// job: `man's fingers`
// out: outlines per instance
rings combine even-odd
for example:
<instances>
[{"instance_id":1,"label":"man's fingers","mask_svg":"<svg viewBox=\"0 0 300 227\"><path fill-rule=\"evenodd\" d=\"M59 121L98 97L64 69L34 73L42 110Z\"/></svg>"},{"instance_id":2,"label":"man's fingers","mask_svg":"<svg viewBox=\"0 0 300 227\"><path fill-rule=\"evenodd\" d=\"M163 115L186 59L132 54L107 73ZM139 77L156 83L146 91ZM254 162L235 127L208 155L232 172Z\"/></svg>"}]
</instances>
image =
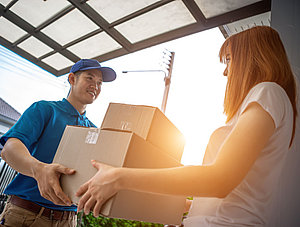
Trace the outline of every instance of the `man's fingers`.
<instances>
[{"instance_id":1,"label":"man's fingers","mask_svg":"<svg viewBox=\"0 0 300 227\"><path fill-rule=\"evenodd\" d=\"M66 203L58 197L57 196L55 192L53 191L55 190L51 190L51 191L48 196L50 197L52 202L57 205L66 205Z\"/></svg>"},{"instance_id":2,"label":"man's fingers","mask_svg":"<svg viewBox=\"0 0 300 227\"><path fill-rule=\"evenodd\" d=\"M57 168L57 171L64 174L69 175L74 174L76 171L73 169L68 168L61 165L60 164Z\"/></svg>"},{"instance_id":3,"label":"man's fingers","mask_svg":"<svg viewBox=\"0 0 300 227\"><path fill-rule=\"evenodd\" d=\"M46 191L44 191L43 196L44 197L49 200L53 202L54 204L59 205L66 205L61 199L57 197L53 189L51 188L50 188Z\"/></svg>"},{"instance_id":4,"label":"man's fingers","mask_svg":"<svg viewBox=\"0 0 300 227\"><path fill-rule=\"evenodd\" d=\"M63 192L59 184L59 181L57 184L53 185L53 189L56 197L60 200L63 201L64 205L68 205L69 206L71 205L71 201L67 195Z\"/></svg>"}]
</instances>

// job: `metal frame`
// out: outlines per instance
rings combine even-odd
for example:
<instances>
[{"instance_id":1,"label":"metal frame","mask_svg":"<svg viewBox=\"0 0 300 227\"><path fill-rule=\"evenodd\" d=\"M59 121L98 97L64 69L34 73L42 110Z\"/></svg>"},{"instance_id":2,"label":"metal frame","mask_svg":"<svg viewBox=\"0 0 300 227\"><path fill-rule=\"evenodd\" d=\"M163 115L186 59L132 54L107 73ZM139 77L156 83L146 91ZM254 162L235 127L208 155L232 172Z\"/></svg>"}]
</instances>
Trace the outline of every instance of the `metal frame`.
<instances>
[{"instance_id":1,"label":"metal frame","mask_svg":"<svg viewBox=\"0 0 300 227\"><path fill-rule=\"evenodd\" d=\"M72 5L67 7L36 28L31 25L9 9L19 0L13 0L5 7L0 4L0 16L4 17L16 25L20 27L28 33L15 42L13 44L0 36L0 44L25 58L56 76L60 76L69 72L70 66L58 71L41 60L57 52L73 62L77 62L80 58L66 48L70 46L104 31L123 47L122 48L96 57L96 59L102 62L111 59L130 53L155 45L178 38L212 28L217 27L221 28L222 33L226 38L225 30L221 26L235 21L263 13L271 10L271 0L264 0L212 18L206 19L194 0L182 0L182 1L195 19L196 23L174 30L153 37L133 44L114 28L114 27L131 19L158 8L176 0L162 0L135 12L111 23L109 23L91 7L86 2L86 0L68 0ZM59 44L54 40L42 33L41 30L58 19L76 8L79 10L100 27L98 29L63 46ZM37 58L16 46L31 36L35 37L53 49L53 51Z\"/></svg>"}]
</instances>

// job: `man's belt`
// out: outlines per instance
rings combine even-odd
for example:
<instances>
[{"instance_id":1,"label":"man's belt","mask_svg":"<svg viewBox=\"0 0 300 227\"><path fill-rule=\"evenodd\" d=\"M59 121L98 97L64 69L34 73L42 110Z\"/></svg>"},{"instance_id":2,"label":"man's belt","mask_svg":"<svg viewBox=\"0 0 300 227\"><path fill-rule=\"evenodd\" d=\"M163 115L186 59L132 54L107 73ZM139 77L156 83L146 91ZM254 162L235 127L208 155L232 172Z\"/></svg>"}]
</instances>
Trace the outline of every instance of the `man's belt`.
<instances>
[{"instance_id":1,"label":"man's belt","mask_svg":"<svg viewBox=\"0 0 300 227\"><path fill-rule=\"evenodd\" d=\"M10 203L17 206L37 214L40 212L43 207L35 203L28 200L26 200L14 195L12 195L9 200ZM42 215L50 219L51 220L66 220L72 217L76 214L74 211L63 211L55 210L44 207L44 211L43 211Z\"/></svg>"}]
</instances>

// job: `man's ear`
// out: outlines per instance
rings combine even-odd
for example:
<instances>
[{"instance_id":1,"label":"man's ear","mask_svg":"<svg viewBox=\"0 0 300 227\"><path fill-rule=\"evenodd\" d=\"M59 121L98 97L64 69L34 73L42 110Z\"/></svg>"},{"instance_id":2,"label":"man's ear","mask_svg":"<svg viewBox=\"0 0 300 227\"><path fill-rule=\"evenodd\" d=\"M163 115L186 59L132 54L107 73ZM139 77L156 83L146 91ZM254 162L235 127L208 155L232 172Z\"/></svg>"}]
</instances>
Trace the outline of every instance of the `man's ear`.
<instances>
[{"instance_id":1,"label":"man's ear","mask_svg":"<svg viewBox=\"0 0 300 227\"><path fill-rule=\"evenodd\" d=\"M70 73L68 76L68 80L70 84L70 85L74 85L75 81L75 74L74 73Z\"/></svg>"}]
</instances>

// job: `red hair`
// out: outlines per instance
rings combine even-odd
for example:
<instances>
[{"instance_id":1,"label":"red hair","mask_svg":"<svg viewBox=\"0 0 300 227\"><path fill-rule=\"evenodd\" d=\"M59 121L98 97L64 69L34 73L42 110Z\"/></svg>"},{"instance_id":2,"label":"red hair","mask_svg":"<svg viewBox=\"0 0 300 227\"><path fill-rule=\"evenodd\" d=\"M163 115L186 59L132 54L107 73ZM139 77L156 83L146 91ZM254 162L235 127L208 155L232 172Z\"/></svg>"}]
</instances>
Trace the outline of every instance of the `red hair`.
<instances>
[{"instance_id":1,"label":"red hair","mask_svg":"<svg viewBox=\"0 0 300 227\"><path fill-rule=\"evenodd\" d=\"M275 30L267 26L257 26L231 36L223 43L219 53L220 61L224 63L226 60L226 54L229 52L231 59L230 69L228 73L228 81L226 87L224 102L224 113L226 114L227 118L226 122L230 121L238 110L244 99L252 87L262 82L275 82L283 88L287 94L293 107L293 130L290 145L291 146L295 133L296 118L297 114L296 101L296 82L289 63L287 55L279 35Z\"/></svg>"}]
</instances>

